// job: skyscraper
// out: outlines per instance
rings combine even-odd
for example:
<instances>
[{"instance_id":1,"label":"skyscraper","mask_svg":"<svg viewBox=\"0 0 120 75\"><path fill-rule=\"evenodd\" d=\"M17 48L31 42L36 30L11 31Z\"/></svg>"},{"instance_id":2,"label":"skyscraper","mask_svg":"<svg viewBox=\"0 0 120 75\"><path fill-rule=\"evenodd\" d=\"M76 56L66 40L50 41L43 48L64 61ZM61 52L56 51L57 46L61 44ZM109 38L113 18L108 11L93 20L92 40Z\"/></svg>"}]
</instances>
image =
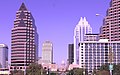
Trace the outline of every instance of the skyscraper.
<instances>
[{"instance_id":1,"label":"skyscraper","mask_svg":"<svg viewBox=\"0 0 120 75\"><path fill-rule=\"evenodd\" d=\"M83 19L82 16L79 22L76 26L74 30L74 63L79 64L79 49L78 45L80 41L84 41L84 36L85 34L89 34L92 33L92 29L89 24L88 21L87 22L85 16Z\"/></svg>"},{"instance_id":2,"label":"skyscraper","mask_svg":"<svg viewBox=\"0 0 120 75\"><path fill-rule=\"evenodd\" d=\"M0 44L0 68L7 68L8 67L7 62L8 64L8 46L4 44Z\"/></svg>"},{"instance_id":3,"label":"skyscraper","mask_svg":"<svg viewBox=\"0 0 120 75\"><path fill-rule=\"evenodd\" d=\"M24 69L24 67L28 66L32 63L33 63L37 60L38 54L38 36L35 24L34 19L31 13L29 12L31 11L28 11L24 3L22 3L21 7L19 9L16 13L16 19L14 21L14 27L12 29L11 44L11 68L14 69L12 68L16 69L14 68L20 69Z\"/></svg>"},{"instance_id":4,"label":"skyscraper","mask_svg":"<svg viewBox=\"0 0 120 75\"><path fill-rule=\"evenodd\" d=\"M74 44L69 44L68 47L68 63L71 64L74 62Z\"/></svg>"},{"instance_id":5,"label":"skyscraper","mask_svg":"<svg viewBox=\"0 0 120 75\"><path fill-rule=\"evenodd\" d=\"M110 40L111 38L111 41L120 41L120 11L119 13L120 9L120 1L118 0L111 0L110 7L107 11L107 14L105 18L104 19L103 26L101 27L101 31L100 38L103 39L109 39Z\"/></svg>"},{"instance_id":6,"label":"skyscraper","mask_svg":"<svg viewBox=\"0 0 120 75\"><path fill-rule=\"evenodd\" d=\"M43 41L42 50L42 63L49 64L49 63L53 63L53 45L51 41L45 41L44 43Z\"/></svg>"}]
</instances>

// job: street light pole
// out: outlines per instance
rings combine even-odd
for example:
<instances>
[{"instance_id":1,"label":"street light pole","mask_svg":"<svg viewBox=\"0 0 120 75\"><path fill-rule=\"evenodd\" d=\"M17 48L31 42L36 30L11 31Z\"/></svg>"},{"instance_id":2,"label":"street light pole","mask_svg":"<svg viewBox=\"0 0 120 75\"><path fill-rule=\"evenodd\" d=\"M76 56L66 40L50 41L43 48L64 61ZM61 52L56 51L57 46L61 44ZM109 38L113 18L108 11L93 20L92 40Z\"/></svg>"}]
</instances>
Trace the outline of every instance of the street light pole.
<instances>
[{"instance_id":1,"label":"street light pole","mask_svg":"<svg viewBox=\"0 0 120 75\"><path fill-rule=\"evenodd\" d=\"M110 41L109 54L109 58L110 66L109 64L110 75L112 75L112 69L113 65L112 64L113 56L111 43L111 22L109 20L109 37Z\"/></svg>"},{"instance_id":2,"label":"street light pole","mask_svg":"<svg viewBox=\"0 0 120 75\"><path fill-rule=\"evenodd\" d=\"M84 68L83 75L85 75L85 64L84 62L84 66L83 70Z\"/></svg>"}]
</instances>

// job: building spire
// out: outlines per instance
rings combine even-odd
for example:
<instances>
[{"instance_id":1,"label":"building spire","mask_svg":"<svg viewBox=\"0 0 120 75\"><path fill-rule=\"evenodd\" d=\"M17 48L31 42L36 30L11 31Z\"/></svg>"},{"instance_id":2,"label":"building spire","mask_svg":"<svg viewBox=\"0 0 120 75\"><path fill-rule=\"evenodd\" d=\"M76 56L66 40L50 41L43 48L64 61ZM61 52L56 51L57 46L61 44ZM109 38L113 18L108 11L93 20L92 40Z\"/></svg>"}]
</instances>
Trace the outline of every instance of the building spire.
<instances>
[{"instance_id":1,"label":"building spire","mask_svg":"<svg viewBox=\"0 0 120 75\"><path fill-rule=\"evenodd\" d=\"M24 3L23 2L19 9L19 11L23 11L27 10L27 9Z\"/></svg>"},{"instance_id":2,"label":"building spire","mask_svg":"<svg viewBox=\"0 0 120 75\"><path fill-rule=\"evenodd\" d=\"M83 21L83 18L81 17L78 23L78 25L81 25Z\"/></svg>"},{"instance_id":3,"label":"building spire","mask_svg":"<svg viewBox=\"0 0 120 75\"><path fill-rule=\"evenodd\" d=\"M86 22L86 17L84 17L84 22Z\"/></svg>"}]
</instances>

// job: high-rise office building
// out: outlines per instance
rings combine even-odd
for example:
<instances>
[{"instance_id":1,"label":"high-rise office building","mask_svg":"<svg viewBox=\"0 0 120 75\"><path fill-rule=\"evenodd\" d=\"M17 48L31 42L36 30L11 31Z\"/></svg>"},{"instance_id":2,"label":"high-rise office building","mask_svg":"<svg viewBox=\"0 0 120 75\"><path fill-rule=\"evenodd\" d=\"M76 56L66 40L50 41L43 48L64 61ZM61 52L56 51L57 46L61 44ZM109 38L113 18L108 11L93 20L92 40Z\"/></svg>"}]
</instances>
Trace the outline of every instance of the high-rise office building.
<instances>
[{"instance_id":1,"label":"high-rise office building","mask_svg":"<svg viewBox=\"0 0 120 75\"><path fill-rule=\"evenodd\" d=\"M8 67L8 63L7 65L8 61L8 46L4 44L0 44L0 68L7 68Z\"/></svg>"},{"instance_id":2,"label":"high-rise office building","mask_svg":"<svg viewBox=\"0 0 120 75\"><path fill-rule=\"evenodd\" d=\"M28 66L32 63L36 62L38 55L38 36L35 24L34 19L31 13L29 12L31 11L28 11L24 3L23 2L19 9L16 13L16 19L14 21L14 27L12 29L11 44L11 68L14 69L23 69L27 66Z\"/></svg>"},{"instance_id":3,"label":"high-rise office building","mask_svg":"<svg viewBox=\"0 0 120 75\"><path fill-rule=\"evenodd\" d=\"M69 44L68 47L68 64L72 64L74 61L74 44Z\"/></svg>"},{"instance_id":4,"label":"high-rise office building","mask_svg":"<svg viewBox=\"0 0 120 75\"><path fill-rule=\"evenodd\" d=\"M111 41L120 41L120 17L119 19L120 15L120 11L119 13L120 9L120 1L118 0L111 0L110 4L110 8L107 10L107 14L105 18L104 17L103 26L102 25L101 29L100 39L109 39L110 40L111 38Z\"/></svg>"},{"instance_id":5,"label":"high-rise office building","mask_svg":"<svg viewBox=\"0 0 120 75\"><path fill-rule=\"evenodd\" d=\"M110 60L111 60L110 57L110 45L112 48L112 52L111 50L112 54L112 61L111 63L114 64L119 64L120 62L120 42L118 41L108 41L108 39L101 39L98 41L88 41L80 42L79 47L80 51L79 52L79 62L80 68L84 68L88 71L89 75L92 75L93 70L96 69L97 69L101 66L106 64L110 64Z\"/></svg>"},{"instance_id":6,"label":"high-rise office building","mask_svg":"<svg viewBox=\"0 0 120 75\"><path fill-rule=\"evenodd\" d=\"M42 63L49 64L49 63L53 63L53 45L51 41L45 41L44 43L43 41L42 50Z\"/></svg>"},{"instance_id":7,"label":"high-rise office building","mask_svg":"<svg viewBox=\"0 0 120 75\"><path fill-rule=\"evenodd\" d=\"M74 30L74 63L79 64L79 46L78 45L80 41L84 41L84 35L87 34L91 34L92 33L92 29L89 24L85 17L83 19L82 16L79 22L76 26Z\"/></svg>"}]
</instances>

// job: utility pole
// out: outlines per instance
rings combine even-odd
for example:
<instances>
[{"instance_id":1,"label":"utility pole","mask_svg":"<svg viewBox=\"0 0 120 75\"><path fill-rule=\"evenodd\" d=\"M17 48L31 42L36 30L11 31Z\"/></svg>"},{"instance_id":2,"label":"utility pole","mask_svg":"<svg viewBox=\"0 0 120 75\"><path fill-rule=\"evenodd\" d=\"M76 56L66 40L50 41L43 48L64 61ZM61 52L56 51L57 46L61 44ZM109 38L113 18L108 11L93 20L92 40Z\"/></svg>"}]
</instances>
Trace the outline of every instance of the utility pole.
<instances>
[{"instance_id":1,"label":"utility pole","mask_svg":"<svg viewBox=\"0 0 120 75\"><path fill-rule=\"evenodd\" d=\"M83 74L84 75L85 75L85 64L84 62Z\"/></svg>"},{"instance_id":2,"label":"utility pole","mask_svg":"<svg viewBox=\"0 0 120 75\"><path fill-rule=\"evenodd\" d=\"M113 66L112 62L113 60L113 56L111 43L111 21L109 21L109 39L110 43L109 48L109 60L110 66L109 64L110 75L112 75Z\"/></svg>"},{"instance_id":3,"label":"utility pole","mask_svg":"<svg viewBox=\"0 0 120 75\"><path fill-rule=\"evenodd\" d=\"M110 45L109 50L109 60L110 66L109 64L110 75L112 75L113 65L112 63L113 59L112 47Z\"/></svg>"}]
</instances>

